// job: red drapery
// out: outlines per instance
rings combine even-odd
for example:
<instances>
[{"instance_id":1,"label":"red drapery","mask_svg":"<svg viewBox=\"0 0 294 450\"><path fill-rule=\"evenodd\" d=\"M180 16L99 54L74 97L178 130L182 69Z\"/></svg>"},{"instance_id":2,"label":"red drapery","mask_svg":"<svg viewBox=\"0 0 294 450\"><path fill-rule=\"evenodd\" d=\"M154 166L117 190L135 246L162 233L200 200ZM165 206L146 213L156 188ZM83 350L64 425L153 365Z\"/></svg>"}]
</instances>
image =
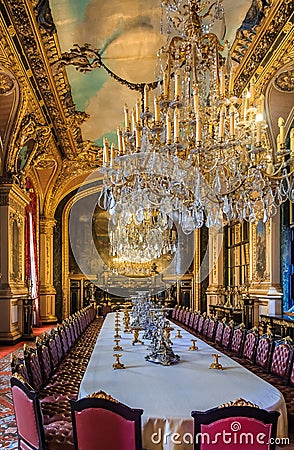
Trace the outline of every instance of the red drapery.
<instances>
[{"instance_id":1,"label":"red drapery","mask_svg":"<svg viewBox=\"0 0 294 450\"><path fill-rule=\"evenodd\" d=\"M38 262L37 245L36 234L37 212L37 198L32 184L29 179L26 186L29 191L30 201L25 210L25 277L27 281L32 287L32 296L34 300L34 308L36 316L35 322L38 327L41 323L40 318L39 282L38 275Z\"/></svg>"}]
</instances>

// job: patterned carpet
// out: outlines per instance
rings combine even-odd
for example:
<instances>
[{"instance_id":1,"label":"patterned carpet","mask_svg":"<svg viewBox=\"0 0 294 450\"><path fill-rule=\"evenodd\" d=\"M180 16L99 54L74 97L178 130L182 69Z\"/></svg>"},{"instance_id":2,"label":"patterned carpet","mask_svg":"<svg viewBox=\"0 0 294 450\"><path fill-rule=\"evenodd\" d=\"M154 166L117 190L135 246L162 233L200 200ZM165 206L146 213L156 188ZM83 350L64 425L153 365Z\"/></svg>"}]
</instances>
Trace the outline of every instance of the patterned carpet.
<instances>
[{"instance_id":1,"label":"patterned carpet","mask_svg":"<svg viewBox=\"0 0 294 450\"><path fill-rule=\"evenodd\" d=\"M11 372L10 367L11 353L6 356L0 360L0 448L11 449L17 449L17 434L16 430L12 400L10 389L10 382ZM13 353L15 353L20 356L23 354L22 348L20 348Z\"/></svg>"}]
</instances>

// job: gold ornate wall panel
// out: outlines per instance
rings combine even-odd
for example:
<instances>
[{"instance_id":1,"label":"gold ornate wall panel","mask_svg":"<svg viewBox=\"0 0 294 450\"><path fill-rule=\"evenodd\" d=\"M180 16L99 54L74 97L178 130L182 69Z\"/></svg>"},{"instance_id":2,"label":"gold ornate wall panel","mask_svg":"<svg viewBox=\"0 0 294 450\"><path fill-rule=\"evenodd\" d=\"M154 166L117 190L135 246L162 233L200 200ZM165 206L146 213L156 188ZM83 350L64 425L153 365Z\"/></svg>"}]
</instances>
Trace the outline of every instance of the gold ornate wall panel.
<instances>
[{"instance_id":1,"label":"gold ornate wall panel","mask_svg":"<svg viewBox=\"0 0 294 450\"><path fill-rule=\"evenodd\" d=\"M257 74L257 82L267 77L265 70L268 66L269 59L279 59L279 54L281 50L281 41L285 43L290 39L289 34L289 29L293 23L293 18L294 6L292 0L271 0L268 7L265 11L265 16L259 25L257 29L253 29L246 32L239 32L232 46L232 57L238 64L235 81L235 90L239 95L249 83L253 76Z\"/></svg>"}]
</instances>

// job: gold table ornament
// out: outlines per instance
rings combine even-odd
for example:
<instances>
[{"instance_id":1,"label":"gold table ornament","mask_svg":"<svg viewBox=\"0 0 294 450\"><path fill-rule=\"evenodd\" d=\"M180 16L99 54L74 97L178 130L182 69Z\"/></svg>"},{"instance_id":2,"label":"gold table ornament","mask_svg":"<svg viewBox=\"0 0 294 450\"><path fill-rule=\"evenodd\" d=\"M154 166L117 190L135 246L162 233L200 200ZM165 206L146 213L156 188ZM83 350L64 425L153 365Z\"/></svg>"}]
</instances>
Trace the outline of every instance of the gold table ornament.
<instances>
[{"instance_id":1,"label":"gold table ornament","mask_svg":"<svg viewBox=\"0 0 294 450\"><path fill-rule=\"evenodd\" d=\"M168 340L170 339L170 335L171 331L175 330L174 329L173 327L169 326L165 328L166 339Z\"/></svg>"},{"instance_id":2,"label":"gold table ornament","mask_svg":"<svg viewBox=\"0 0 294 450\"><path fill-rule=\"evenodd\" d=\"M138 339L139 335L139 332L143 329L136 327L134 327L133 330L134 338L132 342L132 345L135 345L137 343L142 343L140 344L144 345L144 342Z\"/></svg>"},{"instance_id":3,"label":"gold table ornament","mask_svg":"<svg viewBox=\"0 0 294 450\"><path fill-rule=\"evenodd\" d=\"M191 339L192 344L189 348L188 350L190 351L194 351L198 350L198 347L194 344L196 343L196 339Z\"/></svg>"},{"instance_id":4,"label":"gold table ornament","mask_svg":"<svg viewBox=\"0 0 294 450\"><path fill-rule=\"evenodd\" d=\"M117 343L116 344L113 348L114 351L121 351L124 349L118 344L120 340L121 339L115 339L113 340Z\"/></svg>"},{"instance_id":5,"label":"gold table ornament","mask_svg":"<svg viewBox=\"0 0 294 450\"><path fill-rule=\"evenodd\" d=\"M116 332L114 336L114 339L120 339L121 337L121 335L119 333L120 328L119 327L115 327L115 332Z\"/></svg>"},{"instance_id":6,"label":"gold table ornament","mask_svg":"<svg viewBox=\"0 0 294 450\"><path fill-rule=\"evenodd\" d=\"M175 338L182 338L181 331L181 329L177 329L177 335L175 335Z\"/></svg>"},{"instance_id":7,"label":"gold table ornament","mask_svg":"<svg viewBox=\"0 0 294 450\"><path fill-rule=\"evenodd\" d=\"M221 356L222 355L216 354L212 354L213 358L214 356L215 361L211 364L209 368L212 369L223 370L223 369L222 365L218 361Z\"/></svg>"},{"instance_id":8,"label":"gold table ornament","mask_svg":"<svg viewBox=\"0 0 294 450\"><path fill-rule=\"evenodd\" d=\"M125 368L124 364L122 364L119 360L119 358L123 355L115 353L114 355L113 355L116 359L115 363L112 365L113 369L123 369Z\"/></svg>"}]
</instances>

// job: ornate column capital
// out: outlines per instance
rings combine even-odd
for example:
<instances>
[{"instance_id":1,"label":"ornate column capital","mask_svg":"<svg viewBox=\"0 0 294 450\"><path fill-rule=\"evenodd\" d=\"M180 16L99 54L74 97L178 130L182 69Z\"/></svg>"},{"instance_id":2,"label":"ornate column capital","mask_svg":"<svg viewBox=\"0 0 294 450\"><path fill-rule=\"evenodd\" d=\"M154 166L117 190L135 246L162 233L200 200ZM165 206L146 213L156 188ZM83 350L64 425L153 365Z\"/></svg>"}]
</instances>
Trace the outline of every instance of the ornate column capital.
<instances>
[{"instance_id":1,"label":"ornate column capital","mask_svg":"<svg viewBox=\"0 0 294 450\"><path fill-rule=\"evenodd\" d=\"M40 227L40 234L53 235L53 230L56 224L56 220L52 218L40 217L39 225Z\"/></svg>"}]
</instances>

